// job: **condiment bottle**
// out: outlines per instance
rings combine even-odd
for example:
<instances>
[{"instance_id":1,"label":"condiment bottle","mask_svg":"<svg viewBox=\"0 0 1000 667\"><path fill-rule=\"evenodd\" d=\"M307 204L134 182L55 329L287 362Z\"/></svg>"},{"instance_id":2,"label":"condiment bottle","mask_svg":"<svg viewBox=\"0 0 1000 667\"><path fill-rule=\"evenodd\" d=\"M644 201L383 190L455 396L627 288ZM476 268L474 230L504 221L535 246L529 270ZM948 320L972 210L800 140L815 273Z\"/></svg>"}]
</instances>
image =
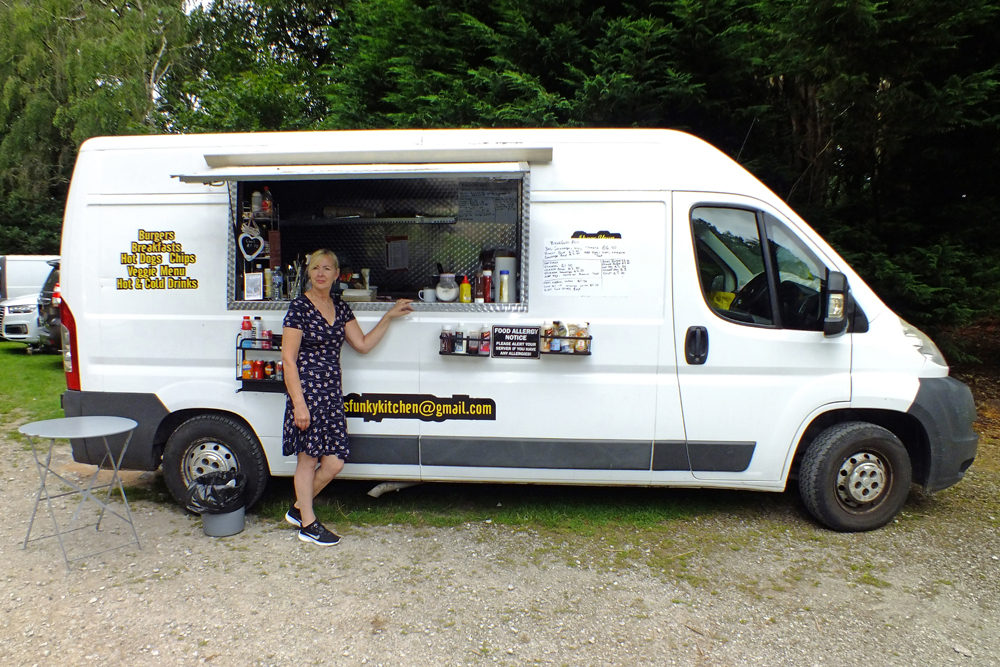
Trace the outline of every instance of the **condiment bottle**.
<instances>
[{"instance_id":1,"label":"condiment bottle","mask_svg":"<svg viewBox=\"0 0 1000 667\"><path fill-rule=\"evenodd\" d=\"M250 348L253 344L253 326L249 316L244 316L241 327L240 348Z\"/></svg>"},{"instance_id":2,"label":"condiment bottle","mask_svg":"<svg viewBox=\"0 0 1000 667\"><path fill-rule=\"evenodd\" d=\"M466 346L466 353L472 355L479 355L480 337L480 332L474 327L469 330Z\"/></svg>"},{"instance_id":3,"label":"condiment bottle","mask_svg":"<svg viewBox=\"0 0 1000 667\"><path fill-rule=\"evenodd\" d=\"M273 215L273 199L268 186L264 186L262 195L261 208L261 212L265 217L269 217Z\"/></svg>"},{"instance_id":4,"label":"condiment bottle","mask_svg":"<svg viewBox=\"0 0 1000 667\"><path fill-rule=\"evenodd\" d=\"M479 355L489 356L491 351L491 331L489 326L484 324L480 331Z\"/></svg>"},{"instance_id":5,"label":"condiment bottle","mask_svg":"<svg viewBox=\"0 0 1000 667\"><path fill-rule=\"evenodd\" d=\"M540 352L547 352L551 351L552 338L553 334L553 326L552 322L545 322L542 329L542 335L540 341Z\"/></svg>"},{"instance_id":6,"label":"condiment bottle","mask_svg":"<svg viewBox=\"0 0 1000 667\"><path fill-rule=\"evenodd\" d=\"M475 279L475 283L473 293L475 303L485 303L484 280L483 271L478 271Z\"/></svg>"},{"instance_id":7,"label":"condiment bottle","mask_svg":"<svg viewBox=\"0 0 1000 667\"><path fill-rule=\"evenodd\" d=\"M472 287L468 280L468 276L463 276L463 280L459 287L459 303L472 303Z\"/></svg>"},{"instance_id":8,"label":"condiment bottle","mask_svg":"<svg viewBox=\"0 0 1000 667\"><path fill-rule=\"evenodd\" d=\"M485 303L491 303L493 300L492 293L493 295L492 286L492 270L483 270L483 294Z\"/></svg>"},{"instance_id":9,"label":"condiment bottle","mask_svg":"<svg viewBox=\"0 0 1000 667\"><path fill-rule=\"evenodd\" d=\"M460 324L456 330L453 339L452 351L456 354L464 354L466 347L465 333Z\"/></svg>"},{"instance_id":10,"label":"condiment bottle","mask_svg":"<svg viewBox=\"0 0 1000 667\"><path fill-rule=\"evenodd\" d=\"M504 303L511 303L510 278L509 271L505 270L501 270L500 275L499 302Z\"/></svg>"},{"instance_id":11,"label":"condiment bottle","mask_svg":"<svg viewBox=\"0 0 1000 667\"><path fill-rule=\"evenodd\" d=\"M440 337L440 354L449 354L453 353L453 337L451 325L443 325Z\"/></svg>"},{"instance_id":12,"label":"condiment bottle","mask_svg":"<svg viewBox=\"0 0 1000 667\"><path fill-rule=\"evenodd\" d=\"M552 337L550 341L549 351L554 352L560 352L563 341L559 337L559 328L561 324L558 320L551 323L552 329Z\"/></svg>"}]
</instances>

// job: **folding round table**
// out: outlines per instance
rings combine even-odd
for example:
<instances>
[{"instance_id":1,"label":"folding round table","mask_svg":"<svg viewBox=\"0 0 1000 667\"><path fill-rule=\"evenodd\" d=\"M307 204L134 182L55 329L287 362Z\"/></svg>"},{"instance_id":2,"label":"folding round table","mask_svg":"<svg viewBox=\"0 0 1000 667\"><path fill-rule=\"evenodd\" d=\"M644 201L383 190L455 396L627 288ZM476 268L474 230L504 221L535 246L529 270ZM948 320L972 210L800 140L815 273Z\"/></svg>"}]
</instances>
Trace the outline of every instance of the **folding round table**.
<instances>
[{"instance_id":1,"label":"folding round table","mask_svg":"<svg viewBox=\"0 0 1000 667\"><path fill-rule=\"evenodd\" d=\"M71 562L134 544L141 546L121 480L120 467L137 422L128 418L105 416L84 416L48 420L24 424L18 431L29 438L39 475L40 484L22 550L27 547L28 542L55 537L59 539L68 570ZM105 454L97 470L85 488L61 475L52 468L53 449L57 440L82 439L99 438L103 441ZM113 514L130 526L134 539L126 543L73 558L69 558L63 538L67 533L94 526L99 530L106 513ZM55 534L30 538L40 501L44 496L55 528ZM60 526L52 501L57 498L80 495L80 500L67 526ZM99 505L100 510L96 524L73 527L87 499ZM113 453L108 438L120 434L127 434L117 458ZM124 508L124 516L110 505L114 489L119 490ZM105 484L96 484L101 468L111 469L111 480ZM56 480L70 487L69 491L50 492L50 487ZM108 488L107 501L103 500L93 492ZM47 438L49 443L46 451L44 442Z\"/></svg>"}]
</instances>

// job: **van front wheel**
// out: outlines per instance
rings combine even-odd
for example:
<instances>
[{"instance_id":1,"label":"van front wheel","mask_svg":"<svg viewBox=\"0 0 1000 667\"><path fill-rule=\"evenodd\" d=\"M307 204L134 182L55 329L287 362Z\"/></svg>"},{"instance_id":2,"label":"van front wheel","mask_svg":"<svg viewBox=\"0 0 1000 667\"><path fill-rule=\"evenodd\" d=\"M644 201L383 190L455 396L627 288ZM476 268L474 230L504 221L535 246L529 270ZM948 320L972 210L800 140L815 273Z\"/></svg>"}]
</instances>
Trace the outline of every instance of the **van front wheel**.
<instances>
[{"instance_id":1,"label":"van front wheel","mask_svg":"<svg viewBox=\"0 0 1000 667\"><path fill-rule=\"evenodd\" d=\"M911 463L905 447L893 433L881 427L865 422L847 422L832 426L820 434L809 446L802 461L799 477L800 495L807 509L818 521L835 530L849 532L872 530L883 526L893 519L905 503L912 481Z\"/></svg>"},{"instance_id":2,"label":"van front wheel","mask_svg":"<svg viewBox=\"0 0 1000 667\"><path fill-rule=\"evenodd\" d=\"M245 425L229 417L218 415L199 415L184 422L175 430L166 443L163 456L164 479L170 492L179 503L184 504L190 483L204 473L235 470L246 475L246 507L253 505L263 493L269 475L263 451L256 437Z\"/></svg>"}]
</instances>

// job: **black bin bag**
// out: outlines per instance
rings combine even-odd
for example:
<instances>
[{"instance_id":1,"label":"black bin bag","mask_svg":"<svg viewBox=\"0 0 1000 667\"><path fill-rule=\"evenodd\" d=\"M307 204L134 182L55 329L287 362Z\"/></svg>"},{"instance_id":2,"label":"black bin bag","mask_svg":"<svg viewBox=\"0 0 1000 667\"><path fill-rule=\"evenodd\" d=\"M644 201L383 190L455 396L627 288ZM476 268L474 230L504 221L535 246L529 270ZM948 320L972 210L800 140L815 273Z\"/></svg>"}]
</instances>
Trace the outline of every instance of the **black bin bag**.
<instances>
[{"instance_id":1,"label":"black bin bag","mask_svg":"<svg viewBox=\"0 0 1000 667\"><path fill-rule=\"evenodd\" d=\"M237 510L245 505L245 489L247 481L247 475L231 470L226 471L206 473L193 480L187 489L187 508L194 513L205 514L222 514L232 512Z\"/></svg>"}]
</instances>

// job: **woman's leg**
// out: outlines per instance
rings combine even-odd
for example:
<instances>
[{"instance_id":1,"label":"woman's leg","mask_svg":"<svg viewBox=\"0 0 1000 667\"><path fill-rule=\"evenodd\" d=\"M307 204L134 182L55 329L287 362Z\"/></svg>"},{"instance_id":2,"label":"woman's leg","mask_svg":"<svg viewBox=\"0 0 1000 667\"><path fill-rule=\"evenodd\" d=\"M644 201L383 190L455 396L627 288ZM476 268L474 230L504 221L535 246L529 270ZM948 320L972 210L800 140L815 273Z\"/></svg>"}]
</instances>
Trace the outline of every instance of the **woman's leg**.
<instances>
[{"instance_id":1,"label":"woman's leg","mask_svg":"<svg viewBox=\"0 0 1000 667\"><path fill-rule=\"evenodd\" d=\"M302 514L302 526L310 525L315 518L312 508L312 501L333 479L343 468L344 461L335 456L325 456L319 459L319 466L316 465L316 459L300 453L295 474L295 487L297 500L295 504ZM303 486L300 493L300 471L303 467L303 457L307 460L306 466L311 465L312 477L310 486ZM305 488L311 488L312 494L308 501L309 511L309 517L307 517L302 500ZM305 476L303 472L303 484L305 484Z\"/></svg>"},{"instance_id":2,"label":"woman's leg","mask_svg":"<svg viewBox=\"0 0 1000 667\"><path fill-rule=\"evenodd\" d=\"M313 482L313 497L315 498L334 478L343 468L344 464L343 460L335 456L330 455L321 458L319 467L316 470Z\"/></svg>"},{"instance_id":3,"label":"woman's leg","mask_svg":"<svg viewBox=\"0 0 1000 667\"><path fill-rule=\"evenodd\" d=\"M317 459L301 452L297 456L297 464L294 476L294 486L297 500L295 504L301 512L301 526L310 526L316 519L313 509L313 491L317 474Z\"/></svg>"}]
</instances>

